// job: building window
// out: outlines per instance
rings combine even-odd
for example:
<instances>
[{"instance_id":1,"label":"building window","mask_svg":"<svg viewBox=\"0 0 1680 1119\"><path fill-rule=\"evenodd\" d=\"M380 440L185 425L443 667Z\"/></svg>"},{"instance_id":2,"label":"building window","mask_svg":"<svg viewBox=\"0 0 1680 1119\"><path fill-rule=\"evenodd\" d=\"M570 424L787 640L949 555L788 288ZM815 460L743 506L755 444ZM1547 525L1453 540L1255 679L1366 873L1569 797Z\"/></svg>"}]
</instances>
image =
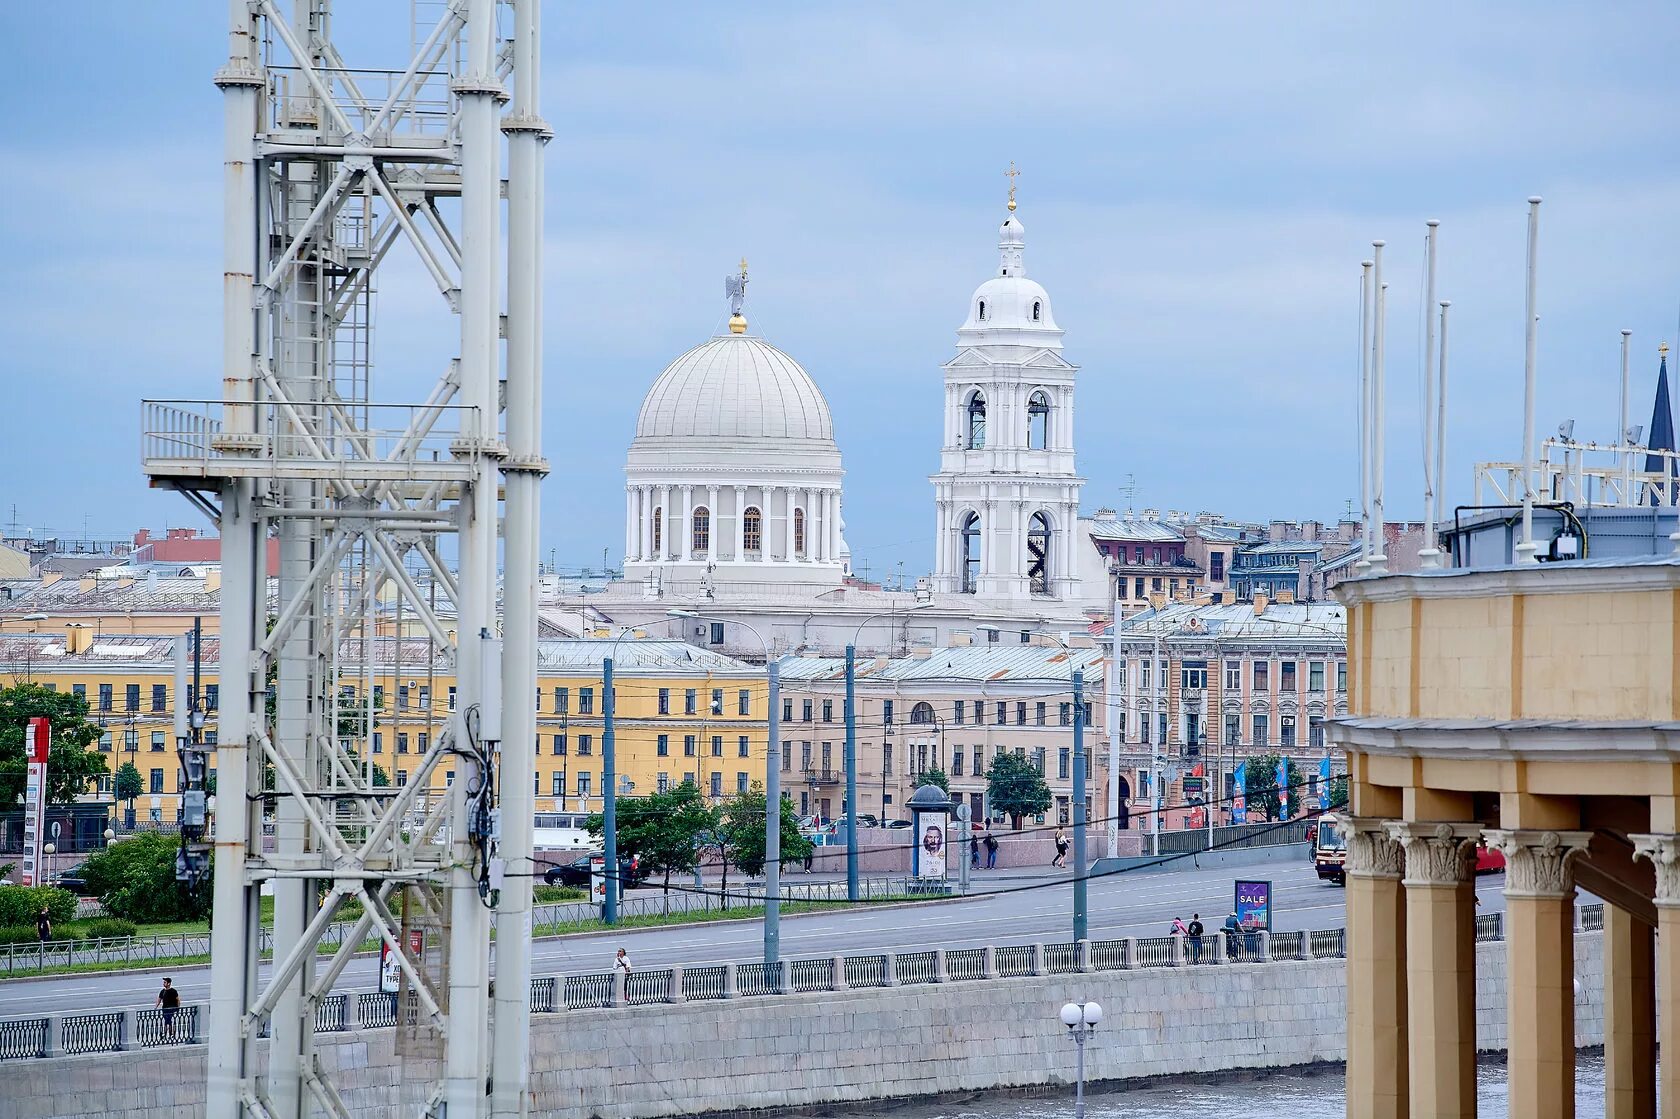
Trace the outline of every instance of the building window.
<instances>
[{"instance_id":1,"label":"building window","mask_svg":"<svg viewBox=\"0 0 1680 1119\"><path fill-rule=\"evenodd\" d=\"M99 684L99 711L108 712L112 710L113 685L109 684Z\"/></svg>"},{"instance_id":2,"label":"building window","mask_svg":"<svg viewBox=\"0 0 1680 1119\"><path fill-rule=\"evenodd\" d=\"M164 770L160 768L151 768L149 772L149 780L148 789L151 794L160 794L164 792Z\"/></svg>"},{"instance_id":3,"label":"building window","mask_svg":"<svg viewBox=\"0 0 1680 1119\"><path fill-rule=\"evenodd\" d=\"M737 771L736 778L736 789L737 793L747 793L749 785L749 778L747 773L743 771Z\"/></svg>"},{"instance_id":4,"label":"building window","mask_svg":"<svg viewBox=\"0 0 1680 1119\"><path fill-rule=\"evenodd\" d=\"M150 750L153 752L163 752L165 749L165 732L161 731L152 731L150 735Z\"/></svg>"},{"instance_id":5,"label":"building window","mask_svg":"<svg viewBox=\"0 0 1680 1119\"><path fill-rule=\"evenodd\" d=\"M883 724L887 726L892 726L894 722L894 700L883 700Z\"/></svg>"},{"instance_id":6,"label":"building window","mask_svg":"<svg viewBox=\"0 0 1680 1119\"><path fill-rule=\"evenodd\" d=\"M884 743L882 755L882 772L884 777L889 777L893 776L894 752L892 743Z\"/></svg>"},{"instance_id":7,"label":"building window","mask_svg":"<svg viewBox=\"0 0 1680 1119\"><path fill-rule=\"evenodd\" d=\"M986 401L981 393L975 392L969 399L966 412L967 424L966 448L971 449L983 449L986 442Z\"/></svg>"},{"instance_id":8,"label":"building window","mask_svg":"<svg viewBox=\"0 0 1680 1119\"><path fill-rule=\"evenodd\" d=\"M1257 694L1265 694L1270 692L1269 679L1269 666L1268 662L1258 660L1253 663L1252 670L1252 690Z\"/></svg>"},{"instance_id":9,"label":"building window","mask_svg":"<svg viewBox=\"0 0 1680 1119\"><path fill-rule=\"evenodd\" d=\"M1058 764L1058 778L1063 780L1070 779L1071 750L1067 747L1061 747L1059 751Z\"/></svg>"},{"instance_id":10,"label":"building window","mask_svg":"<svg viewBox=\"0 0 1680 1119\"><path fill-rule=\"evenodd\" d=\"M1047 446L1047 439L1049 408L1048 397L1042 392L1035 392L1030 399L1028 409L1028 437L1029 449L1044 450ZM1037 304L1035 303L1035 321Z\"/></svg>"},{"instance_id":11,"label":"building window","mask_svg":"<svg viewBox=\"0 0 1680 1119\"><path fill-rule=\"evenodd\" d=\"M714 798L720 798L722 794L722 773L714 771L710 776L710 795Z\"/></svg>"},{"instance_id":12,"label":"building window","mask_svg":"<svg viewBox=\"0 0 1680 1119\"><path fill-rule=\"evenodd\" d=\"M669 734L658 734L656 741L656 750L657 756L664 757L669 756Z\"/></svg>"},{"instance_id":13,"label":"building window","mask_svg":"<svg viewBox=\"0 0 1680 1119\"><path fill-rule=\"evenodd\" d=\"M711 756L716 757L723 757L723 737L720 735L715 735L711 737Z\"/></svg>"},{"instance_id":14,"label":"building window","mask_svg":"<svg viewBox=\"0 0 1680 1119\"><path fill-rule=\"evenodd\" d=\"M657 774L656 788L658 792L665 793L670 791L670 781L669 772L662 771Z\"/></svg>"},{"instance_id":15,"label":"building window","mask_svg":"<svg viewBox=\"0 0 1680 1119\"><path fill-rule=\"evenodd\" d=\"M809 723L813 721L813 712L814 706L813 701L809 699L802 700L801 711L801 721L805 723Z\"/></svg>"},{"instance_id":16,"label":"building window","mask_svg":"<svg viewBox=\"0 0 1680 1119\"><path fill-rule=\"evenodd\" d=\"M1136 577L1134 580L1134 592L1133 596L1135 599L1142 600L1146 594L1144 577Z\"/></svg>"},{"instance_id":17,"label":"building window","mask_svg":"<svg viewBox=\"0 0 1680 1119\"><path fill-rule=\"evenodd\" d=\"M760 552L762 548L762 516L760 511L757 507L749 506L743 514L743 545L745 552Z\"/></svg>"},{"instance_id":18,"label":"building window","mask_svg":"<svg viewBox=\"0 0 1680 1119\"><path fill-rule=\"evenodd\" d=\"M812 771L812 743L807 740L801 742L801 767L804 772L809 773Z\"/></svg>"},{"instance_id":19,"label":"building window","mask_svg":"<svg viewBox=\"0 0 1680 1119\"><path fill-rule=\"evenodd\" d=\"M794 702L790 699L784 699L781 720L783 722L793 722L792 704Z\"/></svg>"},{"instance_id":20,"label":"building window","mask_svg":"<svg viewBox=\"0 0 1680 1119\"><path fill-rule=\"evenodd\" d=\"M981 725L984 720L984 700L975 699L973 706L973 725Z\"/></svg>"},{"instance_id":21,"label":"building window","mask_svg":"<svg viewBox=\"0 0 1680 1119\"><path fill-rule=\"evenodd\" d=\"M822 706L822 722L829 723L833 721L833 700L824 700Z\"/></svg>"},{"instance_id":22,"label":"building window","mask_svg":"<svg viewBox=\"0 0 1680 1119\"><path fill-rule=\"evenodd\" d=\"M167 685L153 684L151 695L151 711L156 712L164 712L167 708Z\"/></svg>"},{"instance_id":23,"label":"building window","mask_svg":"<svg viewBox=\"0 0 1680 1119\"><path fill-rule=\"evenodd\" d=\"M1181 685L1184 689L1200 691L1205 689L1207 685L1207 669L1204 661L1189 661L1182 664L1181 671Z\"/></svg>"},{"instance_id":24,"label":"building window","mask_svg":"<svg viewBox=\"0 0 1680 1119\"><path fill-rule=\"evenodd\" d=\"M1291 715L1281 715L1280 720L1280 747L1286 749L1294 748L1295 742L1296 718Z\"/></svg>"},{"instance_id":25,"label":"building window","mask_svg":"<svg viewBox=\"0 0 1680 1119\"><path fill-rule=\"evenodd\" d=\"M447 709L453 712L456 708L457 692L457 687L452 685L448 687L447 700Z\"/></svg>"},{"instance_id":26,"label":"building window","mask_svg":"<svg viewBox=\"0 0 1680 1119\"><path fill-rule=\"evenodd\" d=\"M1002 701L995 702L994 721L995 725L1007 725L1007 704Z\"/></svg>"},{"instance_id":27,"label":"building window","mask_svg":"<svg viewBox=\"0 0 1680 1119\"><path fill-rule=\"evenodd\" d=\"M556 714L565 714L569 712L569 689L556 686L553 690L554 702L554 710Z\"/></svg>"},{"instance_id":28,"label":"building window","mask_svg":"<svg viewBox=\"0 0 1680 1119\"><path fill-rule=\"evenodd\" d=\"M750 757L750 740L748 736L743 735L738 737L738 757L745 758Z\"/></svg>"},{"instance_id":29,"label":"building window","mask_svg":"<svg viewBox=\"0 0 1680 1119\"><path fill-rule=\"evenodd\" d=\"M972 767L971 771L973 776L979 777L984 775L983 756L983 748L977 745L972 748Z\"/></svg>"},{"instance_id":30,"label":"building window","mask_svg":"<svg viewBox=\"0 0 1680 1119\"><path fill-rule=\"evenodd\" d=\"M720 717L723 715L724 701L724 693L722 688L716 688L711 690L711 696L710 715Z\"/></svg>"},{"instance_id":31,"label":"building window","mask_svg":"<svg viewBox=\"0 0 1680 1119\"><path fill-rule=\"evenodd\" d=\"M1225 574L1225 554L1220 551L1212 551L1209 555L1209 579L1213 582L1223 581Z\"/></svg>"},{"instance_id":32,"label":"building window","mask_svg":"<svg viewBox=\"0 0 1680 1119\"><path fill-rule=\"evenodd\" d=\"M1252 716L1253 737L1252 744L1258 748L1264 748L1269 742L1269 717L1264 714L1257 714Z\"/></svg>"},{"instance_id":33,"label":"building window","mask_svg":"<svg viewBox=\"0 0 1680 1119\"><path fill-rule=\"evenodd\" d=\"M396 736L396 752L399 754L407 754L409 751L409 738L407 732L398 732Z\"/></svg>"},{"instance_id":34,"label":"building window","mask_svg":"<svg viewBox=\"0 0 1680 1119\"><path fill-rule=\"evenodd\" d=\"M98 749L102 752L110 753L113 748L113 733L109 730L104 730L101 734L98 745Z\"/></svg>"},{"instance_id":35,"label":"building window","mask_svg":"<svg viewBox=\"0 0 1680 1119\"><path fill-rule=\"evenodd\" d=\"M1241 685L1241 662L1236 660L1226 660L1224 664L1224 688L1229 691L1240 691Z\"/></svg>"},{"instance_id":36,"label":"building window","mask_svg":"<svg viewBox=\"0 0 1680 1119\"><path fill-rule=\"evenodd\" d=\"M977 307L977 317L979 321L985 321L987 316L986 304L984 300L979 300Z\"/></svg>"},{"instance_id":37,"label":"building window","mask_svg":"<svg viewBox=\"0 0 1680 1119\"><path fill-rule=\"evenodd\" d=\"M685 690L684 711L685 714L692 715L697 713L697 689L690 688Z\"/></svg>"},{"instance_id":38,"label":"building window","mask_svg":"<svg viewBox=\"0 0 1680 1119\"><path fill-rule=\"evenodd\" d=\"M1035 715L1035 724L1038 726L1045 726L1047 718L1047 704L1043 701L1036 702Z\"/></svg>"},{"instance_id":39,"label":"building window","mask_svg":"<svg viewBox=\"0 0 1680 1119\"><path fill-rule=\"evenodd\" d=\"M653 510L652 523L652 549L656 558L660 555L662 548L662 508L657 507Z\"/></svg>"},{"instance_id":40,"label":"building window","mask_svg":"<svg viewBox=\"0 0 1680 1119\"><path fill-rule=\"evenodd\" d=\"M1037 322L1041 321L1041 314L1042 310L1041 301L1034 301L1032 305L1032 311L1031 315L1032 321Z\"/></svg>"},{"instance_id":41,"label":"building window","mask_svg":"<svg viewBox=\"0 0 1680 1119\"><path fill-rule=\"evenodd\" d=\"M910 716L910 722L914 725L932 725L937 721L933 706L925 701L919 701L913 706Z\"/></svg>"},{"instance_id":42,"label":"building window","mask_svg":"<svg viewBox=\"0 0 1680 1119\"><path fill-rule=\"evenodd\" d=\"M136 712L140 710L140 684L127 684L125 688L125 711Z\"/></svg>"},{"instance_id":43,"label":"building window","mask_svg":"<svg viewBox=\"0 0 1680 1119\"><path fill-rule=\"evenodd\" d=\"M1338 693L1346 693L1347 689L1347 666L1346 662L1338 662L1336 666L1336 689Z\"/></svg>"},{"instance_id":44,"label":"building window","mask_svg":"<svg viewBox=\"0 0 1680 1119\"><path fill-rule=\"evenodd\" d=\"M400 710L407 710L409 707L409 694L410 688L406 685L398 685L398 706Z\"/></svg>"},{"instance_id":45,"label":"building window","mask_svg":"<svg viewBox=\"0 0 1680 1119\"><path fill-rule=\"evenodd\" d=\"M668 715L670 712L670 689L663 687L658 689L657 702L657 712L661 715Z\"/></svg>"},{"instance_id":46,"label":"building window","mask_svg":"<svg viewBox=\"0 0 1680 1119\"><path fill-rule=\"evenodd\" d=\"M421 686L419 689L419 700L420 708L425 711L430 712L431 708L431 690L429 686Z\"/></svg>"},{"instance_id":47,"label":"building window","mask_svg":"<svg viewBox=\"0 0 1680 1119\"><path fill-rule=\"evenodd\" d=\"M981 559L981 536L980 519L978 513L970 512L963 519L961 531L961 552L962 560L960 589L962 593L976 593Z\"/></svg>"},{"instance_id":48,"label":"building window","mask_svg":"<svg viewBox=\"0 0 1680 1119\"><path fill-rule=\"evenodd\" d=\"M692 515L691 542L693 552L702 555L706 554L709 549L709 530L710 514L708 509L704 506L694 508Z\"/></svg>"},{"instance_id":49,"label":"building window","mask_svg":"<svg viewBox=\"0 0 1680 1119\"><path fill-rule=\"evenodd\" d=\"M1224 716L1224 745L1235 746L1240 743L1240 713L1230 712Z\"/></svg>"},{"instance_id":50,"label":"building window","mask_svg":"<svg viewBox=\"0 0 1680 1119\"><path fill-rule=\"evenodd\" d=\"M590 735L584 734L579 734L577 744L578 747L577 752L578 756L590 756L592 753L592 739Z\"/></svg>"},{"instance_id":51,"label":"building window","mask_svg":"<svg viewBox=\"0 0 1680 1119\"><path fill-rule=\"evenodd\" d=\"M954 723L959 726L964 722L965 712L965 701L957 699L954 703Z\"/></svg>"},{"instance_id":52,"label":"building window","mask_svg":"<svg viewBox=\"0 0 1680 1119\"><path fill-rule=\"evenodd\" d=\"M1296 669L1296 661L1282 661L1280 667L1280 692L1287 694L1297 690Z\"/></svg>"},{"instance_id":53,"label":"building window","mask_svg":"<svg viewBox=\"0 0 1680 1119\"><path fill-rule=\"evenodd\" d=\"M594 688L579 688L579 713L586 715L594 713Z\"/></svg>"},{"instance_id":54,"label":"building window","mask_svg":"<svg viewBox=\"0 0 1680 1119\"><path fill-rule=\"evenodd\" d=\"M1072 725L1072 703L1064 702L1058 704L1058 717L1059 725L1064 727Z\"/></svg>"},{"instance_id":55,"label":"building window","mask_svg":"<svg viewBox=\"0 0 1680 1119\"><path fill-rule=\"evenodd\" d=\"M1040 512L1032 515L1029 523L1026 546L1027 550L1027 571L1031 593L1049 594L1051 589L1049 572L1050 568L1051 532L1047 516Z\"/></svg>"},{"instance_id":56,"label":"building window","mask_svg":"<svg viewBox=\"0 0 1680 1119\"><path fill-rule=\"evenodd\" d=\"M566 735L562 734L552 736L552 751L555 756L566 756L568 753L568 744Z\"/></svg>"},{"instance_id":57,"label":"building window","mask_svg":"<svg viewBox=\"0 0 1680 1119\"><path fill-rule=\"evenodd\" d=\"M697 736L693 734L688 734L684 736L684 756L689 757L697 756Z\"/></svg>"},{"instance_id":58,"label":"building window","mask_svg":"<svg viewBox=\"0 0 1680 1119\"><path fill-rule=\"evenodd\" d=\"M429 749L429 733L417 733L417 742L418 752L423 755L427 753Z\"/></svg>"},{"instance_id":59,"label":"building window","mask_svg":"<svg viewBox=\"0 0 1680 1119\"><path fill-rule=\"evenodd\" d=\"M832 743L827 741L821 742L821 766L824 771L829 771L832 767Z\"/></svg>"},{"instance_id":60,"label":"building window","mask_svg":"<svg viewBox=\"0 0 1680 1119\"><path fill-rule=\"evenodd\" d=\"M751 704L750 699L751 694L750 689L740 689L738 693L738 715L745 716L750 715Z\"/></svg>"},{"instance_id":61,"label":"building window","mask_svg":"<svg viewBox=\"0 0 1680 1119\"><path fill-rule=\"evenodd\" d=\"M1016 706L1016 725L1023 726L1027 724L1027 705L1025 701L1017 701Z\"/></svg>"},{"instance_id":62,"label":"building window","mask_svg":"<svg viewBox=\"0 0 1680 1119\"><path fill-rule=\"evenodd\" d=\"M372 753L377 754L382 753L382 732L378 731L374 731L372 735Z\"/></svg>"},{"instance_id":63,"label":"building window","mask_svg":"<svg viewBox=\"0 0 1680 1119\"><path fill-rule=\"evenodd\" d=\"M1140 661L1139 672L1139 686L1141 692L1147 693L1151 690L1152 660Z\"/></svg>"},{"instance_id":64,"label":"building window","mask_svg":"<svg viewBox=\"0 0 1680 1119\"><path fill-rule=\"evenodd\" d=\"M551 774L551 796L558 798L563 798L565 794L564 781L564 773L557 771Z\"/></svg>"},{"instance_id":65,"label":"building window","mask_svg":"<svg viewBox=\"0 0 1680 1119\"><path fill-rule=\"evenodd\" d=\"M1325 744L1325 737L1322 717L1309 716L1309 745L1315 749L1322 749Z\"/></svg>"},{"instance_id":66,"label":"building window","mask_svg":"<svg viewBox=\"0 0 1680 1119\"><path fill-rule=\"evenodd\" d=\"M794 545L796 554L803 555L806 550L805 521L805 513L803 509L797 507L794 512L794 533L795 541Z\"/></svg>"},{"instance_id":67,"label":"building window","mask_svg":"<svg viewBox=\"0 0 1680 1119\"><path fill-rule=\"evenodd\" d=\"M952 765L951 776L956 777L962 777L964 766L964 753L960 747L953 747L951 761Z\"/></svg>"},{"instance_id":68,"label":"building window","mask_svg":"<svg viewBox=\"0 0 1680 1119\"><path fill-rule=\"evenodd\" d=\"M1322 693L1324 689L1324 663L1320 661L1309 661L1308 680L1309 691L1315 693Z\"/></svg>"},{"instance_id":69,"label":"building window","mask_svg":"<svg viewBox=\"0 0 1680 1119\"><path fill-rule=\"evenodd\" d=\"M781 742L781 769L785 772L791 770L792 746L791 740Z\"/></svg>"},{"instance_id":70,"label":"building window","mask_svg":"<svg viewBox=\"0 0 1680 1119\"><path fill-rule=\"evenodd\" d=\"M579 772L577 776L577 792L580 797L586 797L590 795L592 783L592 774L588 772Z\"/></svg>"},{"instance_id":71,"label":"building window","mask_svg":"<svg viewBox=\"0 0 1680 1119\"><path fill-rule=\"evenodd\" d=\"M721 645L724 641L724 623L718 622L713 622L710 628L710 643L714 645Z\"/></svg>"}]
</instances>

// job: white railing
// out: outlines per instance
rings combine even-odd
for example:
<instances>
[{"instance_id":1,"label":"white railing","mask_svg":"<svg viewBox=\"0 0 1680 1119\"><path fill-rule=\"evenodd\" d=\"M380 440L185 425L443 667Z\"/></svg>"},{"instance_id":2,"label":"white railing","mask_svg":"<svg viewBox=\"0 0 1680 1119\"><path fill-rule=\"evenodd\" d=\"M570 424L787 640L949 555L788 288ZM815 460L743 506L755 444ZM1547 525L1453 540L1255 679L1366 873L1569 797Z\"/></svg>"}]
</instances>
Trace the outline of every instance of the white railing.
<instances>
[{"instance_id":1,"label":"white railing","mask_svg":"<svg viewBox=\"0 0 1680 1119\"><path fill-rule=\"evenodd\" d=\"M1535 500L1543 502L1568 502L1578 507L1589 506L1634 508L1651 505L1670 507L1680 503L1680 486L1675 477L1680 452L1653 450L1638 446L1567 442L1550 438L1542 443L1534 469ZM1520 504L1524 498L1523 466L1520 462L1479 462L1475 469L1475 504ZM1647 456L1656 456L1662 465L1658 471L1646 471Z\"/></svg>"}]
</instances>

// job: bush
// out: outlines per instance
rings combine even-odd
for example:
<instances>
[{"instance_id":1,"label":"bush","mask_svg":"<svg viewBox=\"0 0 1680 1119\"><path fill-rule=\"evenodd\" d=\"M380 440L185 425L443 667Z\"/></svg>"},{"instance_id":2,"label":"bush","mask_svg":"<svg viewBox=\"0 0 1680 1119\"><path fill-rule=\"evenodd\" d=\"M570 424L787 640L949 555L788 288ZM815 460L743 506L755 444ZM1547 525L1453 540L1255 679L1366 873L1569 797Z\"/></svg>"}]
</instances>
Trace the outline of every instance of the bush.
<instances>
[{"instance_id":1,"label":"bush","mask_svg":"<svg viewBox=\"0 0 1680 1119\"><path fill-rule=\"evenodd\" d=\"M535 903L546 904L582 900L587 897L587 891L576 887L562 886L552 886L544 884L534 885L533 896Z\"/></svg>"},{"instance_id":2,"label":"bush","mask_svg":"<svg viewBox=\"0 0 1680 1119\"><path fill-rule=\"evenodd\" d=\"M11 926L25 927L33 938L35 918L43 905L47 906L52 921L55 926L74 919L77 907L77 897L68 891L52 887L0 887L0 928Z\"/></svg>"},{"instance_id":3,"label":"bush","mask_svg":"<svg viewBox=\"0 0 1680 1119\"><path fill-rule=\"evenodd\" d=\"M145 832L118 843L114 843L90 856L83 865L88 890L98 896L109 915L143 924L204 919L210 910L211 890L208 882L196 892L187 890L175 877L175 861L179 845L176 837Z\"/></svg>"},{"instance_id":4,"label":"bush","mask_svg":"<svg viewBox=\"0 0 1680 1119\"><path fill-rule=\"evenodd\" d=\"M33 926L9 926L0 928L0 945L32 944L37 942L37 933ZM74 938L62 933L59 928L55 927L52 938L55 941Z\"/></svg>"},{"instance_id":5,"label":"bush","mask_svg":"<svg viewBox=\"0 0 1680 1119\"><path fill-rule=\"evenodd\" d=\"M134 921L112 918L99 918L86 922L82 933L89 938L97 939L135 936L138 931L138 926Z\"/></svg>"}]
</instances>

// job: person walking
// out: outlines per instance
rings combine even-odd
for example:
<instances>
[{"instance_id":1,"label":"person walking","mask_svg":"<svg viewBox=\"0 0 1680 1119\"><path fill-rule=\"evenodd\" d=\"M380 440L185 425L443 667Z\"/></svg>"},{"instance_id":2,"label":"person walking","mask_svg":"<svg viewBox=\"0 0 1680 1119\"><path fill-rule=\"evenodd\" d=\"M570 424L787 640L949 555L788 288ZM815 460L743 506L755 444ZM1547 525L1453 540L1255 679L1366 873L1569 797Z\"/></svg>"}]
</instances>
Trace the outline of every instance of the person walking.
<instances>
[{"instance_id":1,"label":"person walking","mask_svg":"<svg viewBox=\"0 0 1680 1119\"><path fill-rule=\"evenodd\" d=\"M1175 916L1169 934L1171 936L1186 936L1188 931L1186 926L1180 917Z\"/></svg>"},{"instance_id":2,"label":"person walking","mask_svg":"<svg viewBox=\"0 0 1680 1119\"><path fill-rule=\"evenodd\" d=\"M972 868L977 869L981 866L980 857L980 842L979 838L971 833L970 838L970 864Z\"/></svg>"},{"instance_id":3,"label":"person walking","mask_svg":"<svg viewBox=\"0 0 1680 1119\"><path fill-rule=\"evenodd\" d=\"M1187 925L1187 936L1192 964L1198 964L1201 958L1202 946L1202 940L1205 930L1198 913L1193 913L1191 922Z\"/></svg>"},{"instance_id":4,"label":"person walking","mask_svg":"<svg viewBox=\"0 0 1680 1119\"><path fill-rule=\"evenodd\" d=\"M995 869L999 844L989 829L984 836L983 844L986 854L985 869Z\"/></svg>"},{"instance_id":5,"label":"person walking","mask_svg":"<svg viewBox=\"0 0 1680 1119\"><path fill-rule=\"evenodd\" d=\"M38 940L43 947L52 937L52 922L49 908L43 905L36 917L35 921Z\"/></svg>"},{"instance_id":6,"label":"person walking","mask_svg":"<svg viewBox=\"0 0 1680 1119\"><path fill-rule=\"evenodd\" d=\"M614 963L614 968L615 972L621 972L627 977L632 973L633 967L625 949L621 947L617 951Z\"/></svg>"},{"instance_id":7,"label":"person walking","mask_svg":"<svg viewBox=\"0 0 1680 1119\"><path fill-rule=\"evenodd\" d=\"M163 1041L172 1042L176 1040L175 1027L175 1019L180 1007L180 991L172 986L172 981L168 976L162 979L162 987L155 999L154 1008L160 1011L163 1024Z\"/></svg>"},{"instance_id":8,"label":"person walking","mask_svg":"<svg viewBox=\"0 0 1680 1119\"><path fill-rule=\"evenodd\" d=\"M1051 867L1065 868L1068 848L1068 842L1063 830L1059 826L1054 833L1054 839L1056 854L1051 863Z\"/></svg>"}]
</instances>

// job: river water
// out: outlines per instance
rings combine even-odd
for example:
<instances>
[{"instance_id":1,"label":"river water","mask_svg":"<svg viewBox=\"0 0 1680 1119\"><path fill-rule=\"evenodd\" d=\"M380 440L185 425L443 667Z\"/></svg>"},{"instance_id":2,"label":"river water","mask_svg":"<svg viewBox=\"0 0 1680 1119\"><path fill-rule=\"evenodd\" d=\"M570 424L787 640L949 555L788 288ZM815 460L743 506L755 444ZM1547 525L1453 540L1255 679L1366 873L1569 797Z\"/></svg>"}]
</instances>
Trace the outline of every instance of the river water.
<instances>
[{"instance_id":1,"label":"river water","mask_svg":"<svg viewBox=\"0 0 1680 1119\"><path fill-rule=\"evenodd\" d=\"M1177 1081L1097 1090L1087 1097L1087 1119L1273 1119L1342 1119L1345 1115L1344 1074L1342 1068L1328 1066L1306 1070L1223 1074L1216 1083ZM989 1095L966 1101L923 1104L911 1103L886 1109L848 1110L848 1114L873 1119L1069 1119L1072 1112L1072 1091L1050 1095ZM1577 1116L1581 1119L1600 1119L1603 1115L1604 1060L1601 1054L1581 1055L1577 1064ZM1508 1116L1506 1069L1503 1061L1482 1063L1477 1074L1480 1119Z\"/></svg>"}]
</instances>

